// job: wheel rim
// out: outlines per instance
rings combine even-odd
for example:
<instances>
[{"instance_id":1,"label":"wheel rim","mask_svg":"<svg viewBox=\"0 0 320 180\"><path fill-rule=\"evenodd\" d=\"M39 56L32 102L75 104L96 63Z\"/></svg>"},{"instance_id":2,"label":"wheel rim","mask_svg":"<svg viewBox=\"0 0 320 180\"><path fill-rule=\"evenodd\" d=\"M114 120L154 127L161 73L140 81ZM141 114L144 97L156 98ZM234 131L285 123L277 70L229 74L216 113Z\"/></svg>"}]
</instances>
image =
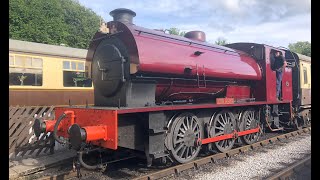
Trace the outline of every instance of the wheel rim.
<instances>
[{"instance_id":1,"label":"wheel rim","mask_svg":"<svg viewBox=\"0 0 320 180\"><path fill-rule=\"evenodd\" d=\"M193 160L198 154L201 146L196 146L196 141L201 138L201 126L199 121L197 117L190 113L185 113L180 115L175 119L173 124L172 125L172 131L167 135L171 136L172 140L171 146L170 150L172 155L175 159L177 161L180 163L185 163Z\"/></svg>"},{"instance_id":2,"label":"wheel rim","mask_svg":"<svg viewBox=\"0 0 320 180\"><path fill-rule=\"evenodd\" d=\"M241 130L247 130L254 129L258 127L258 122L255 111L253 110L248 110L244 112L242 117L241 118L242 125ZM258 133L249 134L241 137L242 142L243 142L246 144L252 144L258 141L260 134L260 132L256 132Z\"/></svg>"},{"instance_id":3,"label":"wheel rim","mask_svg":"<svg viewBox=\"0 0 320 180\"><path fill-rule=\"evenodd\" d=\"M210 137L220 136L221 135L230 134L234 132L236 126L236 122L234 117L232 113L227 111L222 111L215 115L214 120L213 118L213 123L211 123ZM233 146L235 142L235 139L225 139L227 140L222 140L214 143L215 147L221 152L225 152L231 149Z\"/></svg>"}]
</instances>

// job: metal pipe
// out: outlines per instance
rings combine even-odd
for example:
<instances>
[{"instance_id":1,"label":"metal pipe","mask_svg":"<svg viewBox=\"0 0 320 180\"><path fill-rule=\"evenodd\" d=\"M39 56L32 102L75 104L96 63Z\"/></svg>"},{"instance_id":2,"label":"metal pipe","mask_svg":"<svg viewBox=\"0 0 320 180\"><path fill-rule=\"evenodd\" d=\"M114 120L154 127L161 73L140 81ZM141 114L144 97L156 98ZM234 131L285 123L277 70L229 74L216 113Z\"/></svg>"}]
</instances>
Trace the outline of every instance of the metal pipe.
<instances>
[{"instance_id":1,"label":"metal pipe","mask_svg":"<svg viewBox=\"0 0 320 180\"><path fill-rule=\"evenodd\" d=\"M58 119L55 124L53 134L54 139L61 144L66 144L70 143L68 141L59 139L59 136L58 138L57 133L58 127L61 121L65 118L66 114L64 112Z\"/></svg>"},{"instance_id":2,"label":"metal pipe","mask_svg":"<svg viewBox=\"0 0 320 180\"><path fill-rule=\"evenodd\" d=\"M87 169L94 170L100 168L102 168L102 165L101 164L97 165L90 165L86 164L83 160L83 153L84 153L83 151L79 151L78 154L78 159L80 163L83 167Z\"/></svg>"}]
</instances>

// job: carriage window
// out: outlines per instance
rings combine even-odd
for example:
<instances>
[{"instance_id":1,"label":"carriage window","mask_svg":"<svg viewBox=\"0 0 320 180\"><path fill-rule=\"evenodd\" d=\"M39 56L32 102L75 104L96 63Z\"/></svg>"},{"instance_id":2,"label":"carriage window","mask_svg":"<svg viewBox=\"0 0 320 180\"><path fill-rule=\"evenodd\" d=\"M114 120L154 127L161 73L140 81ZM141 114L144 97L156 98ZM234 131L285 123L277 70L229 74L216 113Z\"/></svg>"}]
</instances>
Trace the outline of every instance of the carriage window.
<instances>
[{"instance_id":1,"label":"carriage window","mask_svg":"<svg viewBox=\"0 0 320 180\"><path fill-rule=\"evenodd\" d=\"M63 61L63 69L70 69L70 61Z\"/></svg>"},{"instance_id":2,"label":"carriage window","mask_svg":"<svg viewBox=\"0 0 320 180\"><path fill-rule=\"evenodd\" d=\"M28 86L42 86L42 66L42 59L38 58L35 58L27 56L9 56L9 85Z\"/></svg>"},{"instance_id":3,"label":"carriage window","mask_svg":"<svg viewBox=\"0 0 320 180\"><path fill-rule=\"evenodd\" d=\"M72 70L76 70L76 62L71 62L71 68Z\"/></svg>"},{"instance_id":4,"label":"carriage window","mask_svg":"<svg viewBox=\"0 0 320 180\"><path fill-rule=\"evenodd\" d=\"M92 87L92 83L91 79L88 78L87 73L85 70L84 65L85 67L85 62L66 61L64 61L63 64L63 83L64 87ZM70 65L71 63L71 67Z\"/></svg>"},{"instance_id":5,"label":"carriage window","mask_svg":"<svg viewBox=\"0 0 320 180\"><path fill-rule=\"evenodd\" d=\"M14 65L14 57L13 56L9 56L9 65Z\"/></svg>"},{"instance_id":6,"label":"carriage window","mask_svg":"<svg viewBox=\"0 0 320 180\"><path fill-rule=\"evenodd\" d=\"M308 84L307 72L307 68L305 67L303 67L304 80L304 84Z\"/></svg>"},{"instance_id":7,"label":"carriage window","mask_svg":"<svg viewBox=\"0 0 320 180\"><path fill-rule=\"evenodd\" d=\"M78 63L77 69L80 70L85 70L84 67L84 63Z\"/></svg>"}]
</instances>

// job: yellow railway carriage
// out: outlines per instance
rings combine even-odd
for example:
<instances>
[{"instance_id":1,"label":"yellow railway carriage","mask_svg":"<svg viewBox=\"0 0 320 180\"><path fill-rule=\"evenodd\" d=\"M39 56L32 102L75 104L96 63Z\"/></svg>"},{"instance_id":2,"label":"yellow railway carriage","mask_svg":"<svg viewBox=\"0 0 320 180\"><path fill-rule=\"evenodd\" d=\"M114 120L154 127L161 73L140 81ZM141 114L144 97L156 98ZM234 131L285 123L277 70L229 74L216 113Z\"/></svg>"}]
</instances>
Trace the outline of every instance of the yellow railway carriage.
<instances>
[{"instance_id":1,"label":"yellow railway carriage","mask_svg":"<svg viewBox=\"0 0 320 180\"><path fill-rule=\"evenodd\" d=\"M30 106L38 106L53 105L58 106L71 104L76 105L93 104L93 85L91 81L88 77L91 69L91 64L85 61L87 50L36 43L9 39L9 105Z\"/></svg>"},{"instance_id":2,"label":"yellow railway carriage","mask_svg":"<svg viewBox=\"0 0 320 180\"><path fill-rule=\"evenodd\" d=\"M299 118L298 117L299 122L297 123L306 124L310 124L311 122L311 57L306 56L301 54L289 51L287 51L286 55L286 59L288 63L294 63L295 65L293 69L292 67L292 75L293 99L292 106L295 110L294 111Z\"/></svg>"},{"instance_id":3,"label":"yellow railway carriage","mask_svg":"<svg viewBox=\"0 0 320 180\"><path fill-rule=\"evenodd\" d=\"M310 57L300 54L297 53L298 57L299 57L300 75L300 92L301 100L300 104L306 106L311 105L311 57Z\"/></svg>"}]
</instances>

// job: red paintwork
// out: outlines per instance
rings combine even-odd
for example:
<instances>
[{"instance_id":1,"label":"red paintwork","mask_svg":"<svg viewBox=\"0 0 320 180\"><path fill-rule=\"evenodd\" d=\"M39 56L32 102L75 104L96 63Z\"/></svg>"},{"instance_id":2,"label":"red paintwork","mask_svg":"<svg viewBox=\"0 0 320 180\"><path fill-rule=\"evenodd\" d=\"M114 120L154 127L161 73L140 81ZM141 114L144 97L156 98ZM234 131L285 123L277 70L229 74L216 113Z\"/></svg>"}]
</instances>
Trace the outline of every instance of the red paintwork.
<instances>
[{"instance_id":1,"label":"red paintwork","mask_svg":"<svg viewBox=\"0 0 320 180\"><path fill-rule=\"evenodd\" d=\"M53 132L55 123L56 123L56 120L45 120L44 122L46 125L46 132ZM59 127L58 128L59 130Z\"/></svg>"},{"instance_id":2,"label":"red paintwork","mask_svg":"<svg viewBox=\"0 0 320 180\"><path fill-rule=\"evenodd\" d=\"M250 87L248 86L228 86L227 88L226 97L238 99L250 98Z\"/></svg>"},{"instance_id":3,"label":"red paintwork","mask_svg":"<svg viewBox=\"0 0 320 180\"><path fill-rule=\"evenodd\" d=\"M75 119L74 111L67 111L63 112L67 115L70 114L70 126L74 124L74 117Z\"/></svg>"},{"instance_id":4,"label":"red paintwork","mask_svg":"<svg viewBox=\"0 0 320 180\"><path fill-rule=\"evenodd\" d=\"M258 132L260 131L260 127L256 127L258 128L242 131L239 132L235 131L233 133L219 136L215 137L208 138L202 139L201 138L201 143L204 144L212 143L215 142L227 139L234 138L242 136L249 134Z\"/></svg>"},{"instance_id":5,"label":"red paintwork","mask_svg":"<svg viewBox=\"0 0 320 180\"><path fill-rule=\"evenodd\" d=\"M107 133L107 126L86 126L81 128L85 129L86 133L86 141L87 143L92 141L103 140L108 140Z\"/></svg>"},{"instance_id":6,"label":"red paintwork","mask_svg":"<svg viewBox=\"0 0 320 180\"><path fill-rule=\"evenodd\" d=\"M118 145L118 116L116 110L107 109L101 110L97 109L75 108L69 108L57 107L55 110L55 117L58 118L63 113L67 111L72 111L75 117L73 122L77 124L81 127L86 129L87 135L87 142L90 141L94 144L102 147L116 150ZM59 126L57 134L66 138L70 137L67 132L67 131L71 125L71 115L67 115L61 122Z\"/></svg>"},{"instance_id":7,"label":"red paintwork","mask_svg":"<svg viewBox=\"0 0 320 180\"><path fill-rule=\"evenodd\" d=\"M145 76L176 77L195 80L196 81L173 80L161 80L157 79L156 96L156 101L193 99L210 97L212 93L215 93L228 84L227 82L217 84L207 81L205 84L203 80L215 79L232 81L233 83L242 80L244 84L248 85L248 80L257 81L261 80L262 76L261 70L258 64L254 59L243 52L238 51L225 47L192 40L184 37L166 34L161 32L119 22L112 21L107 23L111 33L122 31L118 37L126 45L130 58L130 63L137 67L137 75L143 73ZM90 45L87 56L87 61L92 61L96 48L101 41L104 35L100 33L96 33ZM203 52L200 56L193 55L197 51ZM185 68L192 69L189 73L185 73ZM170 96L170 95L179 93L179 95Z\"/></svg>"},{"instance_id":8,"label":"red paintwork","mask_svg":"<svg viewBox=\"0 0 320 180\"><path fill-rule=\"evenodd\" d=\"M258 128L243 131L237 133L237 136L240 136L238 137L246 135L253 133L259 132L260 131L260 127L256 127Z\"/></svg>"},{"instance_id":9,"label":"red paintwork","mask_svg":"<svg viewBox=\"0 0 320 180\"><path fill-rule=\"evenodd\" d=\"M134 37L137 44L139 55L139 71L143 72L180 75L185 76L184 71L185 67L191 67L192 70L191 75L195 76L198 72L201 76L204 72L207 77L216 78L233 79L256 80L261 80L261 72L255 60L247 56L239 56L237 52L229 53L230 52L225 53L221 50L212 50L197 46L179 43L164 38L160 40L154 38L149 35L141 34L140 35L136 33ZM195 56L192 54L196 51L205 52L199 56ZM135 26L131 28L140 29Z\"/></svg>"},{"instance_id":10,"label":"red paintwork","mask_svg":"<svg viewBox=\"0 0 320 180\"><path fill-rule=\"evenodd\" d=\"M260 80L262 76L260 68L254 59L242 53L223 47L225 50L213 48L216 46L211 45L211 48L199 45L182 42L172 39L165 38L143 33L139 34L138 31L144 31L154 33L152 30L148 30L137 26L129 26L133 34L134 39L136 43L139 58L138 65L139 73L160 74L184 77L187 78L194 78L198 75L200 80L216 78L235 80ZM172 83L169 79L168 81L162 81L162 84L158 84L156 92L156 99L160 101L163 97L167 100L187 99L208 97L211 95L205 94L197 94L197 92L214 93L221 90L221 84L219 85L208 82L205 85L203 80L198 85L197 81L190 82L176 81ZM173 94L180 93L183 92L188 92L188 96L186 94L167 97ZM193 70L188 74L185 74L184 70L188 67ZM167 88L171 88L165 95L159 96L160 92L165 92ZM199 51L204 53L196 57L193 53ZM178 39L193 42L192 40L181 37L180 36Z\"/></svg>"},{"instance_id":11,"label":"red paintwork","mask_svg":"<svg viewBox=\"0 0 320 180\"><path fill-rule=\"evenodd\" d=\"M234 134L234 133L231 134L223 135L215 137L203 139L201 141L202 144L206 144L219 141L227 139L230 139L235 137Z\"/></svg>"},{"instance_id":12,"label":"red paintwork","mask_svg":"<svg viewBox=\"0 0 320 180\"><path fill-rule=\"evenodd\" d=\"M287 68L284 69L284 72L282 82L282 96L283 100L291 100L293 99L292 84L292 69L287 67Z\"/></svg>"}]
</instances>

